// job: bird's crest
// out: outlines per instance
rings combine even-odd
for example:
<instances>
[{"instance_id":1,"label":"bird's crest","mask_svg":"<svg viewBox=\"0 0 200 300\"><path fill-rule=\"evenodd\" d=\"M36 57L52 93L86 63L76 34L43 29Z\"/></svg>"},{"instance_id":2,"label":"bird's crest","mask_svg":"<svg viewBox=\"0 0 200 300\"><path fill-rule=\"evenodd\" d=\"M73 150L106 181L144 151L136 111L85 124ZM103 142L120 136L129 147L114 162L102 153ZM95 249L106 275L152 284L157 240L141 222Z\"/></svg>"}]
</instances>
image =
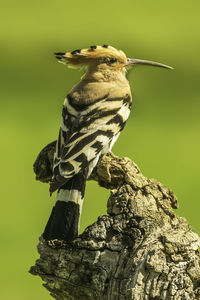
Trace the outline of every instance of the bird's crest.
<instances>
[{"instance_id":1,"label":"bird's crest","mask_svg":"<svg viewBox=\"0 0 200 300\"><path fill-rule=\"evenodd\" d=\"M95 60L99 60L103 62L103 60L110 59L111 63L117 61L122 64L126 64L127 60L127 58L123 51L117 49L111 46L105 45L101 46L90 46L90 48L82 49L77 49L70 52L56 52L55 54L59 61L68 65L72 67L77 67L82 65L86 65L90 63Z\"/></svg>"}]
</instances>

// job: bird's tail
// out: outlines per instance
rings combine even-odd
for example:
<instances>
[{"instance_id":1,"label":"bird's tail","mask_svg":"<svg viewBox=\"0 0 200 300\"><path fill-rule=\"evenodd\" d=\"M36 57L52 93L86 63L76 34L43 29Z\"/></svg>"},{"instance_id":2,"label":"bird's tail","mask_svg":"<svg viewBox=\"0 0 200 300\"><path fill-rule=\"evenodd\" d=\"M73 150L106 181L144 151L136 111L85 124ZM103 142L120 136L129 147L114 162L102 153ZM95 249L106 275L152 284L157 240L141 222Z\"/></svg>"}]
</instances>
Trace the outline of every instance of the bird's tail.
<instances>
[{"instance_id":1,"label":"bird's tail","mask_svg":"<svg viewBox=\"0 0 200 300\"><path fill-rule=\"evenodd\" d=\"M44 239L49 241L56 240L69 242L76 238L78 234L79 223L82 207L84 196L86 180L86 176L81 174L77 174L61 187L57 193L56 202L53 208L50 216L44 231L43 235L42 235Z\"/></svg>"}]
</instances>

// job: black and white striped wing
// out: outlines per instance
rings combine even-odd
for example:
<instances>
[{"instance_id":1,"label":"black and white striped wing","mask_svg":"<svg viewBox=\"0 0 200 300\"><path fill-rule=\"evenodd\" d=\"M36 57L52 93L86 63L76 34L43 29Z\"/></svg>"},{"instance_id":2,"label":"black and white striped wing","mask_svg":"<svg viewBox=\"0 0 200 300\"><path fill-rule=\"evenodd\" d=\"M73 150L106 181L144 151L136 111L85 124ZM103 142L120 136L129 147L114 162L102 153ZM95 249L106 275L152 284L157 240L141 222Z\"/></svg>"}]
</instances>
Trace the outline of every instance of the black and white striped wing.
<instances>
[{"instance_id":1,"label":"black and white striped wing","mask_svg":"<svg viewBox=\"0 0 200 300\"><path fill-rule=\"evenodd\" d=\"M110 151L120 132L124 127L130 111L131 98L126 96L120 98L112 99L108 97L79 111L74 108L66 100L63 112L65 109L65 114L63 116L54 162L54 176L49 190L52 192L63 185L67 181L75 175L84 172L87 168L88 177L98 161L101 154ZM73 116L69 114L73 112Z\"/></svg>"}]
</instances>

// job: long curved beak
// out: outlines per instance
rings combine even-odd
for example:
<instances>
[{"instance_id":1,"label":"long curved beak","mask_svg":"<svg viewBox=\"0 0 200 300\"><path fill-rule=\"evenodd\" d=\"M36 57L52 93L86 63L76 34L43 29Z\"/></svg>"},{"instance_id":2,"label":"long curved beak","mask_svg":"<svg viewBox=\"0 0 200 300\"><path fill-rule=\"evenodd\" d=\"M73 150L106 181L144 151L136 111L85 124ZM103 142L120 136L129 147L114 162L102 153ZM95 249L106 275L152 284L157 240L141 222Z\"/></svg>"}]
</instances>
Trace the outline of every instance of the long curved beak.
<instances>
[{"instance_id":1,"label":"long curved beak","mask_svg":"<svg viewBox=\"0 0 200 300\"><path fill-rule=\"evenodd\" d=\"M142 65L147 65L159 67L163 68L172 69L174 68L172 67L167 65L152 61L145 60L139 59L135 59L127 58L127 65L125 66L129 67L130 65L130 67L137 64Z\"/></svg>"}]
</instances>

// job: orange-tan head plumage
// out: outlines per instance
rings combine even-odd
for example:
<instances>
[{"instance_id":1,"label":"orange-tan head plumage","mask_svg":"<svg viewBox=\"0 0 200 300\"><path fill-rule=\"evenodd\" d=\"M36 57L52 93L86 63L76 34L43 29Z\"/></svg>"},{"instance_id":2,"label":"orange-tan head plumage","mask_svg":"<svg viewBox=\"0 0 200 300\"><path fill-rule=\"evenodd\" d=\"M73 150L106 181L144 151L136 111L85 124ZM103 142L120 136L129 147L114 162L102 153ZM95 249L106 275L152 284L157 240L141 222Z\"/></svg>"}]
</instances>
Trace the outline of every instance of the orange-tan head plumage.
<instances>
[{"instance_id":1,"label":"orange-tan head plumage","mask_svg":"<svg viewBox=\"0 0 200 300\"><path fill-rule=\"evenodd\" d=\"M164 68L173 69L172 67L159 63L145 60L141 59L137 59L127 58L125 54L122 50L118 50L112 46L105 45L101 46L90 46L90 48L82 49L78 49L71 52L56 52L55 54L59 62L66 64L70 67L75 68L85 66L90 66L94 67L95 66L100 68L105 69L117 70L132 67L137 64L155 66Z\"/></svg>"},{"instance_id":2,"label":"orange-tan head plumage","mask_svg":"<svg viewBox=\"0 0 200 300\"><path fill-rule=\"evenodd\" d=\"M71 52L61 53L59 52L54 54L56 55L56 56L59 60L59 62L66 64L70 67L78 67L91 65L93 64L98 65L105 64L111 66L117 65L123 67L127 64L127 58L123 51L117 49L111 46L105 45L101 46L90 46L90 48L82 49L78 49Z\"/></svg>"}]
</instances>

